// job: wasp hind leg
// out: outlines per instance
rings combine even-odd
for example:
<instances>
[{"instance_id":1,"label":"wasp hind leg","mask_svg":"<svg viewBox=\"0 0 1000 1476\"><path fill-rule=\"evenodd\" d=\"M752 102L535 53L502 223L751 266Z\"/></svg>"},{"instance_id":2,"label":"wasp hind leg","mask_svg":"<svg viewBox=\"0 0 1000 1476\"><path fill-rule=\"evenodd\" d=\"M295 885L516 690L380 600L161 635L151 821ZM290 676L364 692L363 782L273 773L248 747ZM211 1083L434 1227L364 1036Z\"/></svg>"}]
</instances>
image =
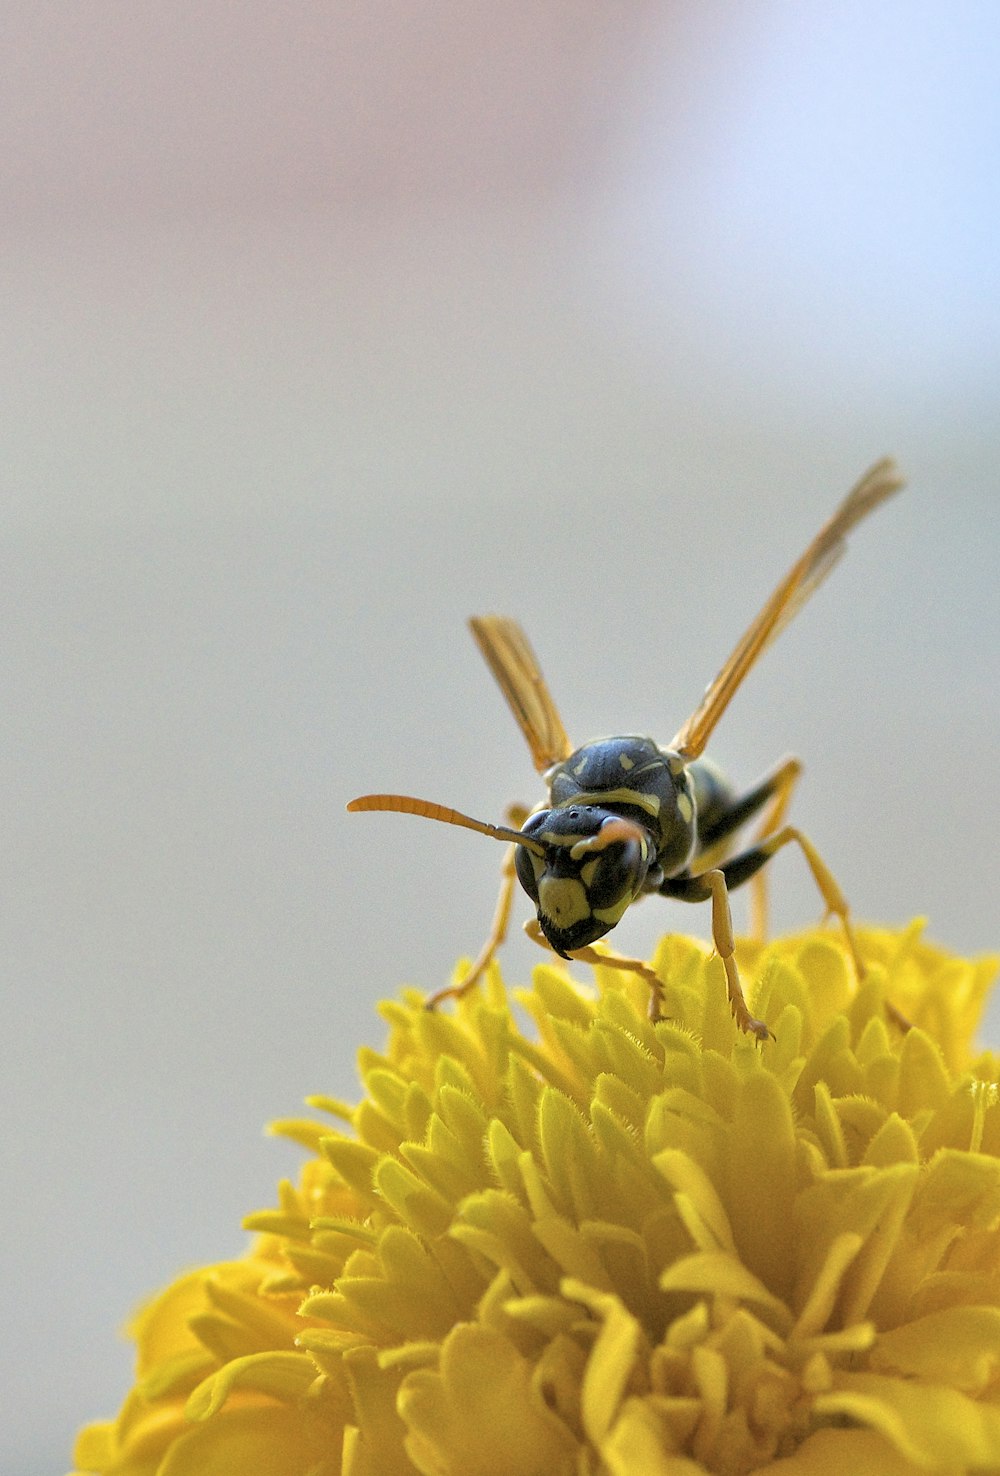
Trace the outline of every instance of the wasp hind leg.
<instances>
[{"instance_id":1,"label":"wasp hind leg","mask_svg":"<svg viewBox=\"0 0 1000 1476\"><path fill-rule=\"evenodd\" d=\"M462 998L479 982L506 938L516 885L515 848L512 844L507 849L501 871L501 883L496 907L488 936L471 966L457 983L438 990L425 1000L425 1008L433 1010L445 1000ZM520 828L529 811L522 806L510 806L506 816L513 826Z\"/></svg>"}]
</instances>

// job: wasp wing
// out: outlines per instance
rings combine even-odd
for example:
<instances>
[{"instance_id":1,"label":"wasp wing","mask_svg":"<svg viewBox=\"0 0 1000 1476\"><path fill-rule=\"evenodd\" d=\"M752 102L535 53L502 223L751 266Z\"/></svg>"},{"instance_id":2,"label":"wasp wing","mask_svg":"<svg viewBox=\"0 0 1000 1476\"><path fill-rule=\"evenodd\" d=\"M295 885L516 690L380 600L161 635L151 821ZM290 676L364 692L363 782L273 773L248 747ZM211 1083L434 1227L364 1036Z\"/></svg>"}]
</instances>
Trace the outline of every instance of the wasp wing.
<instances>
[{"instance_id":1,"label":"wasp wing","mask_svg":"<svg viewBox=\"0 0 1000 1476\"><path fill-rule=\"evenodd\" d=\"M536 769L541 773L570 755L573 749L532 649L521 627L512 619L496 615L471 617L469 624L477 645L499 686L529 745Z\"/></svg>"},{"instance_id":2,"label":"wasp wing","mask_svg":"<svg viewBox=\"0 0 1000 1476\"><path fill-rule=\"evenodd\" d=\"M669 745L687 759L695 759L702 753L720 717L759 656L791 620L826 577L845 550L847 533L886 499L898 492L904 483L894 462L887 457L870 468L839 506L774 591L705 692L701 702Z\"/></svg>"}]
</instances>

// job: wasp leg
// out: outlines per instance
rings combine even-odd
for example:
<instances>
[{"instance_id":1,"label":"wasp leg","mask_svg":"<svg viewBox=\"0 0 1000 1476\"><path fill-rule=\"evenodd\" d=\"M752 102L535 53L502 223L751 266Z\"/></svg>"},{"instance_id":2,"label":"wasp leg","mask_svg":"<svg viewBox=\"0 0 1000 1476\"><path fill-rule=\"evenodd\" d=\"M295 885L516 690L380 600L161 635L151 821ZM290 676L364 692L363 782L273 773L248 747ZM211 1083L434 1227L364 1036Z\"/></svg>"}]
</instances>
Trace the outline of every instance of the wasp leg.
<instances>
[{"instance_id":1,"label":"wasp leg","mask_svg":"<svg viewBox=\"0 0 1000 1476\"><path fill-rule=\"evenodd\" d=\"M721 869L729 888L737 887L757 874L776 852L789 843L797 843L802 851L825 904L828 915L835 915L841 923L858 980L864 979L866 971L851 924L848 904L834 876L810 840L796 827L787 825L727 862ZM698 895L688 890L691 882L700 881L700 877L691 878L679 877L665 881L659 889L660 894L698 900ZM890 1002L886 1000L885 1009L890 1020L905 1033L910 1027L910 1021Z\"/></svg>"},{"instance_id":2,"label":"wasp leg","mask_svg":"<svg viewBox=\"0 0 1000 1476\"><path fill-rule=\"evenodd\" d=\"M766 806L770 805L754 840L758 843L773 834L784 822L795 785L804 767L796 757L787 757L748 790L720 804L715 812L709 810L706 820L699 824L699 849L697 861L700 868L715 869L726 861L731 835ZM766 937L768 912L766 876L760 872L754 876L751 898L751 935L760 941Z\"/></svg>"},{"instance_id":3,"label":"wasp leg","mask_svg":"<svg viewBox=\"0 0 1000 1476\"><path fill-rule=\"evenodd\" d=\"M515 846L507 847L501 871L501 883L495 911L488 936L475 960L458 983L438 990L425 1001L425 1008L433 1010L446 999L462 997L471 990L482 977L496 953L506 939L516 883L515 858ZM511 806L506 813L511 824L519 828L529 812L522 806Z\"/></svg>"},{"instance_id":4,"label":"wasp leg","mask_svg":"<svg viewBox=\"0 0 1000 1476\"><path fill-rule=\"evenodd\" d=\"M755 841L760 843L778 831L784 824L794 788L803 768L799 760L791 758L782 763L772 776L774 785L772 803L763 819ZM761 869L752 878L750 896L750 931L753 938L762 942L767 938L769 917L767 872Z\"/></svg>"},{"instance_id":5,"label":"wasp leg","mask_svg":"<svg viewBox=\"0 0 1000 1476\"><path fill-rule=\"evenodd\" d=\"M796 827L786 825L729 861L723 868L729 887L739 886L756 874L776 852L789 843L798 843L825 904L827 915L834 915L840 920L858 979L864 978L865 970L850 922L848 904L832 873L810 840Z\"/></svg>"},{"instance_id":6,"label":"wasp leg","mask_svg":"<svg viewBox=\"0 0 1000 1476\"><path fill-rule=\"evenodd\" d=\"M610 949L599 951L589 945L572 951L567 956L572 959L595 966L602 966L639 974L649 986L650 994L648 1013L650 1020L654 1023L662 1018L663 987L662 982L652 968L643 961L620 954ZM545 937L536 918L525 922L524 931L537 944L553 952L551 945Z\"/></svg>"},{"instance_id":7,"label":"wasp leg","mask_svg":"<svg viewBox=\"0 0 1000 1476\"><path fill-rule=\"evenodd\" d=\"M516 875L514 868L514 847L510 846L503 865L501 885L494 916L488 936L479 953L469 969L458 983L440 989L425 1000L425 1008L433 1010L446 999L462 997L472 989L487 969L495 954L506 938L515 887Z\"/></svg>"},{"instance_id":8,"label":"wasp leg","mask_svg":"<svg viewBox=\"0 0 1000 1476\"><path fill-rule=\"evenodd\" d=\"M734 1019L743 1032L754 1035L761 1042L772 1036L766 1024L752 1015L746 1001L735 960L735 942L728 896L730 882L729 875L731 863L724 867L712 869L694 876L682 876L666 880L659 889L661 894L689 901L711 900L713 942L725 969L729 1002ZM761 857L756 866L763 865L767 857Z\"/></svg>"}]
</instances>

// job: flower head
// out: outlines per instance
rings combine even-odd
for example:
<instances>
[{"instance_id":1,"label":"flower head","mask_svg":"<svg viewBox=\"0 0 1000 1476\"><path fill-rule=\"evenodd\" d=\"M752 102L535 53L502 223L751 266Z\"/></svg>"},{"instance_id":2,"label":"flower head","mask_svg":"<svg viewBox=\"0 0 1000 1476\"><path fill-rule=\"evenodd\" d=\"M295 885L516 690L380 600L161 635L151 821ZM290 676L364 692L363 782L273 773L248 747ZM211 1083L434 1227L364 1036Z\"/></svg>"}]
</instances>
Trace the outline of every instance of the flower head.
<instances>
[{"instance_id":1,"label":"flower head","mask_svg":"<svg viewBox=\"0 0 1000 1476\"><path fill-rule=\"evenodd\" d=\"M298 1185L282 1185L277 1208L250 1216L257 1240L248 1256L181 1277L135 1319L139 1377L117 1420L80 1433L77 1470L119 1476L213 1476L245 1471L277 1476L496 1476L555 1476L772 1472L777 1476L1000 1470L1000 1076L997 1060L970 1051L993 965L958 960L922 942L917 925L904 932L861 932L867 975L859 986L842 945L824 931L739 950L740 969L776 1040L758 1048L728 1018L720 962L692 939L666 938L654 963L665 982L665 1020L649 1023L643 983L598 967L594 997L581 994L561 967L543 964L516 998L535 1025L521 1030L497 971L452 1014L427 1012L415 991L381 1006L389 1028L385 1050L360 1052L364 1096L357 1106L313 1098L324 1118L276 1125L310 1151ZM914 1024L904 1033L886 1019L887 998Z\"/></svg>"}]
</instances>

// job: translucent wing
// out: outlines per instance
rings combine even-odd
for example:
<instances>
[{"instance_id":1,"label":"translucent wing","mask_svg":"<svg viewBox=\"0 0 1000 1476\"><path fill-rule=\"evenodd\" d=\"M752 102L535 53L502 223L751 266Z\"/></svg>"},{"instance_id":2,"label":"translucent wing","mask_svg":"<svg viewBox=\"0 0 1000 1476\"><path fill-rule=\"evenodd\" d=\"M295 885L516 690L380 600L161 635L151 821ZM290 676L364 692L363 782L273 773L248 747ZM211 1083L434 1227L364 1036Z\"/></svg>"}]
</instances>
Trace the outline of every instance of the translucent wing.
<instances>
[{"instance_id":1,"label":"translucent wing","mask_svg":"<svg viewBox=\"0 0 1000 1476\"><path fill-rule=\"evenodd\" d=\"M717 722L756 660L811 596L845 550L847 533L886 499L898 492L904 483L893 460L886 458L873 465L855 486L779 584L705 692L701 702L669 745L690 760L701 755Z\"/></svg>"},{"instance_id":2,"label":"translucent wing","mask_svg":"<svg viewBox=\"0 0 1000 1476\"><path fill-rule=\"evenodd\" d=\"M531 647L522 629L514 620L496 614L471 618L469 623L476 642L528 742L536 769L542 774L554 764L568 757L573 749Z\"/></svg>"}]
</instances>

